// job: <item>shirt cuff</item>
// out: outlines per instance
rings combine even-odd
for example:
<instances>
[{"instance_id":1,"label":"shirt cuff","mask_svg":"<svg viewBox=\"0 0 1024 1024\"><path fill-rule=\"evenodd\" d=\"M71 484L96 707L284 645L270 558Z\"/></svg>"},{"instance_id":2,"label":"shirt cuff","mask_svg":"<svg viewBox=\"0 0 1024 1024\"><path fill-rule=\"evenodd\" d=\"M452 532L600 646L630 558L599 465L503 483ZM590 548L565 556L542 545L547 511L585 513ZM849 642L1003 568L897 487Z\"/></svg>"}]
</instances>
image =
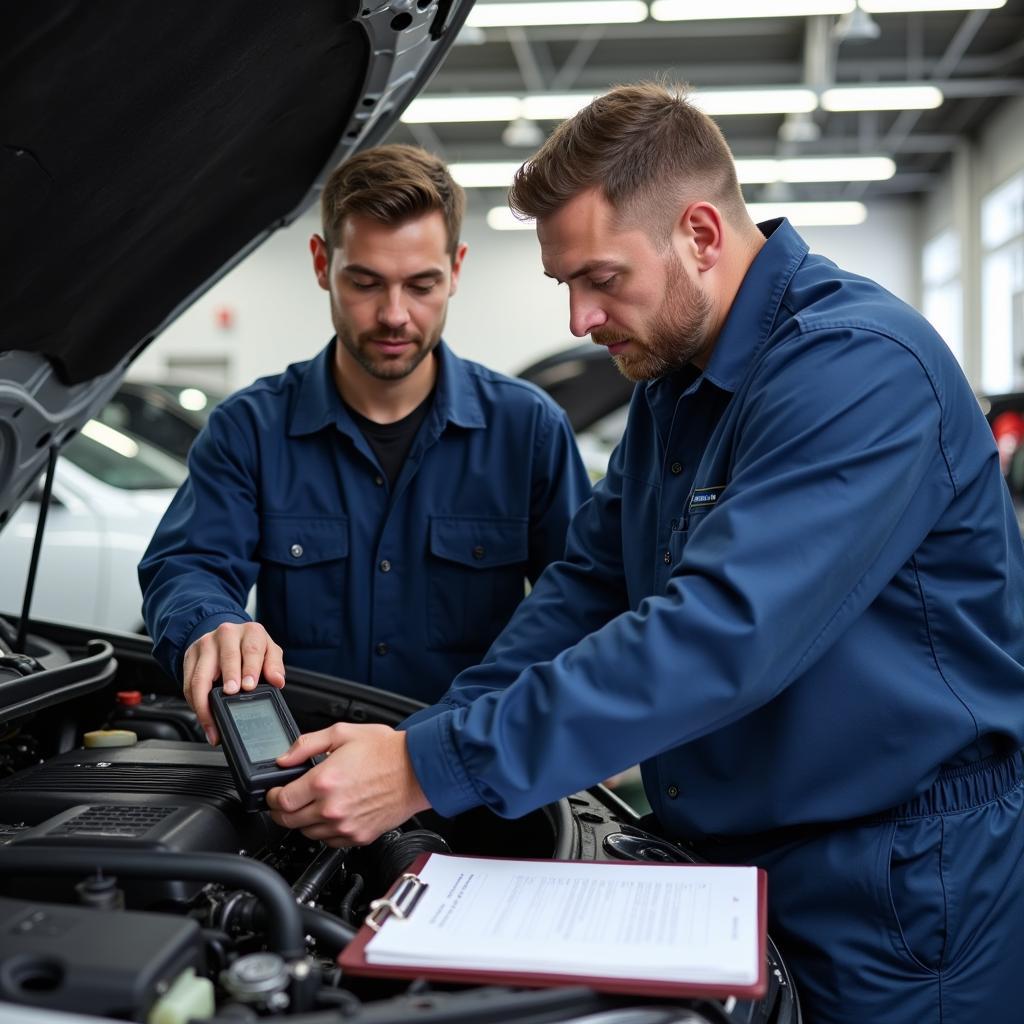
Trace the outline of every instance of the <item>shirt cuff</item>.
<instances>
[{"instance_id":1,"label":"shirt cuff","mask_svg":"<svg viewBox=\"0 0 1024 1024\"><path fill-rule=\"evenodd\" d=\"M452 817L483 803L471 783L455 746L454 737L459 717L464 714L464 709L447 711L419 721L407 728L407 750L417 779L432 807L443 816Z\"/></svg>"},{"instance_id":2,"label":"shirt cuff","mask_svg":"<svg viewBox=\"0 0 1024 1024\"><path fill-rule=\"evenodd\" d=\"M247 614L226 611L212 614L205 617L189 630L182 644L176 660L179 681L183 677L183 662L184 656L190 646L200 637L216 629L219 625L227 622L242 624L251 621Z\"/></svg>"}]
</instances>

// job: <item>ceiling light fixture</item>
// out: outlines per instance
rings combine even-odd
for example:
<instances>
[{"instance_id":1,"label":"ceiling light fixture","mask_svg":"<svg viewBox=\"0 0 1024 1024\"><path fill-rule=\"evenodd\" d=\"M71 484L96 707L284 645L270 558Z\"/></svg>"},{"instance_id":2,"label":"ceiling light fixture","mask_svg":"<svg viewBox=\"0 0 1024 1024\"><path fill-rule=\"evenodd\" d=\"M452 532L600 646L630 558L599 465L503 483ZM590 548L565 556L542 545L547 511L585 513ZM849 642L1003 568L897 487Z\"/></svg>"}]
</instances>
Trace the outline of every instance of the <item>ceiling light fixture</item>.
<instances>
[{"instance_id":1,"label":"ceiling light fixture","mask_svg":"<svg viewBox=\"0 0 1024 1024\"><path fill-rule=\"evenodd\" d=\"M512 121L521 116L522 102L519 97L507 95L461 96L426 96L413 100L402 115L401 120L406 123L443 123L497 121Z\"/></svg>"},{"instance_id":2,"label":"ceiling light fixture","mask_svg":"<svg viewBox=\"0 0 1024 1024\"><path fill-rule=\"evenodd\" d=\"M854 0L716 0L712 5L703 0L655 0L651 5L652 18L659 21L704 20L779 17L803 17L819 15L840 15L849 13L855 7Z\"/></svg>"},{"instance_id":3,"label":"ceiling light fixture","mask_svg":"<svg viewBox=\"0 0 1024 1024\"><path fill-rule=\"evenodd\" d=\"M942 91L934 85L915 85L873 84L869 85L841 85L824 90L821 97L821 105L823 109L834 112L849 111L923 109L934 109L941 105L944 99Z\"/></svg>"},{"instance_id":4,"label":"ceiling light fixture","mask_svg":"<svg viewBox=\"0 0 1024 1024\"><path fill-rule=\"evenodd\" d=\"M464 24L476 28L564 25L581 24L591 25L636 23L646 20L648 13L647 4L641 0L553 0L550 2L478 3L471 10Z\"/></svg>"},{"instance_id":5,"label":"ceiling light fixture","mask_svg":"<svg viewBox=\"0 0 1024 1024\"><path fill-rule=\"evenodd\" d=\"M655 0L651 5L651 16L658 21L711 20L744 18L749 19L780 17L804 17L820 15L850 15L856 7L855 0L718 0L713 4L708 4L703 0ZM873 14L956 11L984 9L993 10L1005 6L1006 0L861 0L860 5L865 12Z\"/></svg>"},{"instance_id":6,"label":"ceiling light fixture","mask_svg":"<svg viewBox=\"0 0 1024 1024\"><path fill-rule=\"evenodd\" d=\"M507 188L511 185L514 173L521 165L521 161L490 161L488 162L457 162L449 165L449 170L456 182L464 188Z\"/></svg>"},{"instance_id":7,"label":"ceiling light fixture","mask_svg":"<svg viewBox=\"0 0 1024 1024\"><path fill-rule=\"evenodd\" d=\"M831 202L807 202L755 203L747 204L747 209L753 219L758 222L786 216L795 226L853 226L863 223L867 216L867 210L863 203L848 201ZM535 220L518 220L507 207L499 206L490 209L486 216L486 222L491 229L499 231L522 231L535 229Z\"/></svg>"},{"instance_id":8,"label":"ceiling light fixture","mask_svg":"<svg viewBox=\"0 0 1024 1024\"><path fill-rule=\"evenodd\" d=\"M508 207L502 206L490 208L486 215L486 223L491 229L499 231L532 230L536 227L534 219L520 220L516 218Z\"/></svg>"},{"instance_id":9,"label":"ceiling light fixture","mask_svg":"<svg viewBox=\"0 0 1024 1024\"><path fill-rule=\"evenodd\" d=\"M867 12L874 14L977 10L985 9L992 10L1005 6L1006 0L860 0L860 6Z\"/></svg>"},{"instance_id":10,"label":"ceiling light fixture","mask_svg":"<svg viewBox=\"0 0 1024 1024\"><path fill-rule=\"evenodd\" d=\"M876 40L881 34L881 28L871 15L858 3L854 10L840 17L832 29L832 38L838 43L856 44Z\"/></svg>"},{"instance_id":11,"label":"ceiling light fixture","mask_svg":"<svg viewBox=\"0 0 1024 1024\"><path fill-rule=\"evenodd\" d=\"M867 216L867 209L863 203L848 201L828 202L754 203L747 204L747 209L752 219L757 222L785 216L795 226L853 226L864 222Z\"/></svg>"},{"instance_id":12,"label":"ceiling light fixture","mask_svg":"<svg viewBox=\"0 0 1024 1024\"><path fill-rule=\"evenodd\" d=\"M738 178L741 184L767 184L775 182L802 183L888 180L895 174L896 166L893 160L884 156L852 156L848 157L741 158L735 161ZM521 165L519 161L491 161L457 163L450 164L450 170L455 180L464 188L509 188L514 174Z\"/></svg>"}]
</instances>

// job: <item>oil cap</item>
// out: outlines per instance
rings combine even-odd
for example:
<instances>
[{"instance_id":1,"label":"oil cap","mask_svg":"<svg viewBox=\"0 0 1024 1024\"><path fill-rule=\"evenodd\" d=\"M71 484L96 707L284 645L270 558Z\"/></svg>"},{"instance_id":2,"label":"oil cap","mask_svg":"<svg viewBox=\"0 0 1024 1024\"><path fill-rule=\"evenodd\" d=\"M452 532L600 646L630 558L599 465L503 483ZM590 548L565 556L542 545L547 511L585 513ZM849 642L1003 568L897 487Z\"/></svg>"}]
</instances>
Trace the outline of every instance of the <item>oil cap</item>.
<instances>
[{"instance_id":1,"label":"oil cap","mask_svg":"<svg viewBox=\"0 0 1024 1024\"><path fill-rule=\"evenodd\" d=\"M133 731L121 729L112 729L110 730L95 730L84 733L83 740L84 747L88 749L110 747L124 747L136 744L138 739L137 734Z\"/></svg>"}]
</instances>

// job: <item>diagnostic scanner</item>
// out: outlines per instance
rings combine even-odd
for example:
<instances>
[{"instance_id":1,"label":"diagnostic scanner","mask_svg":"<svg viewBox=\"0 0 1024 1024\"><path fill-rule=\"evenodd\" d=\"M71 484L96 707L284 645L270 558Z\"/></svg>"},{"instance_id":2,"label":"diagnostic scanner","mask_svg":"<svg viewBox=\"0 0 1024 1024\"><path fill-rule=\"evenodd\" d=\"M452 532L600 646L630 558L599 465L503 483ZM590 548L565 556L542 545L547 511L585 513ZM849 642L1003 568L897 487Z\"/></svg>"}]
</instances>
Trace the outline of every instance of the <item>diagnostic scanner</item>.
<instances>
[{"instance_id":1,"label":"diagnostic scanner","mask_svg":"<svg viewBox=\"0 0 1024 1024\"><path fill-rule=\"evenodd\" d=\"M282 786L302 776L315 762L311 759L295 767L281 768L275 759L285 752L301 734L279 690L261 682L254 690L228 695L218 686L210 694L211 710L220 735L222 747L244 806L250 811L266 810L266 792L276 786Z\"/></svg>"}]
</instances>

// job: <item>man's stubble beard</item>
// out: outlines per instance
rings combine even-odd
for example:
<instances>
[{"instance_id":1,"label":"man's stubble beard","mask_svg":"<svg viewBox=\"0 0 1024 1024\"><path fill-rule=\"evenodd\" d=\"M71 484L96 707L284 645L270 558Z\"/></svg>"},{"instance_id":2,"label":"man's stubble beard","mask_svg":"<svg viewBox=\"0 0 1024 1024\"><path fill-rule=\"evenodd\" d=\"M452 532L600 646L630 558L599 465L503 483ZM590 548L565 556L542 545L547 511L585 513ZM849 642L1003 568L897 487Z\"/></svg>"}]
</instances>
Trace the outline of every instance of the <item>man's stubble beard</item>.
<instances>
[{"instance_id":1,"label":"man's stubble beard","mask_svg":"<svg viewBox=\"0 0 1024 1024\"><path fill-rule=\"evenodd\" d=\"M440 342L446 317L446 312L436 330L425 343L421 335L411 337L382 329L354 336L335 306L332 297L331 304L332 320L338 340L362 369L375 379L393 381L406 378L435 350ZM372 355L372 339L391 340L407 340L413 342L416 347L410 356L399 359L382 357L374 359Z\"/></svg>"},{"instance_id":2,"label":"man's stubble beard","mask_svg":"<svg viewBox=\"0 0 1024 1024\"><path fill-rule=\"evenodd\" d=\"M673 260L669 263L664 301L652 320L643 339L633 342L633 350L613 357L620 373L632 382L649 381L681 369L706 349L709 339L712 308L711 301L700 288L689 280L678 257L673 253Z\"/></svg>"}]
</instances>

